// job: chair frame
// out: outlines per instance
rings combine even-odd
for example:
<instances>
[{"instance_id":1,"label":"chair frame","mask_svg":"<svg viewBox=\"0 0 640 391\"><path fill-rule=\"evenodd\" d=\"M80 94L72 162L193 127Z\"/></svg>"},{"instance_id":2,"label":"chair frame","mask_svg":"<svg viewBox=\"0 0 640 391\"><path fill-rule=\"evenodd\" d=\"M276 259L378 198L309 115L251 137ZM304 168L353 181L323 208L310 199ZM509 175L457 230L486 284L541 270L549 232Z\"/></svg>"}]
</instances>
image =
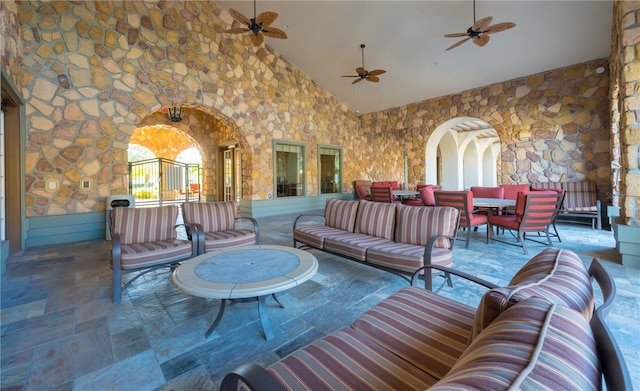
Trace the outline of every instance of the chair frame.
<instances>
[{"instance_id":1,"label":"chair frame","mask_svg":"<svg viewBox=\"0 0 640 391\"><path fill-rule=\"evenodd\" d=\"M538 243L552 246L551 237L554 235L549 232L549 228L552 227L557 216L563 200L563 195L559 193L553 194L536 194L536 192L526 193L524 212L518 227L516 236L513 232L514 228L492 223L490 218L488 222L491 242L496 241L511 245L518 246L523 248L524 254L529 254L525 244L525 240L529 240ZM493 226L508 230L517 241L517 243L496 238L493 232ZM528 232L544 233L548 243L525 237ZM537 229L544 224L544 230ZM541 213L546 215L542 217L537 215Z\"/></svg>"},{"instance_id":2,"label":"chair frame","mask_svg":"<svg viewBox=\"0 0 640 391\"><path fill-rule=\"evenodd\" d=\"M393 191L391 186L373 186L370 188L372 200L375 202L394 203Z\"/></svg>"}]
</instances>

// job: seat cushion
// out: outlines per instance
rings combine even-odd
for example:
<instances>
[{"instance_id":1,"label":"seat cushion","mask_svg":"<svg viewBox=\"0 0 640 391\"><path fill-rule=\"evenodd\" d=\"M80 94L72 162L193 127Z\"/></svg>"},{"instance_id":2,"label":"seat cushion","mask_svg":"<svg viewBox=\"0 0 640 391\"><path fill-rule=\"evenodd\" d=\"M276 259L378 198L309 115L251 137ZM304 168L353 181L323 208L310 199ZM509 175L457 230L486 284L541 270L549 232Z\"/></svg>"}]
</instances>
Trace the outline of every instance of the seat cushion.
<instances>
[{"instance_id":1,"label":"seat cushion","mask_svg":"<svg viewBox=\"0 0 640 391\"><path fill-rule=\"evenodd\" d=\"M451 390L582 390L601 390L602 386L600 369L594 336L588 322L577 312L564 306L550 303L538 298L530 298L513 306L498 317L482 332L464 352L450 371L433 387L430 391Z\"/></svg>"},{"instance_id":2,"label":"seat cushion","mask_svg":"<svg viewBox=\"0 0 640 391\"><path fill-rule=\"evenodd\" d=\"M588 272L584 264L576 254L568 250L552 248L548 248L536 255L519 270L506 287L495 288L488 291L483 295L476 314L473 336L475 337L505 310L516 303L531 297L540 297L550 302L562 305L579 312L587 321L591 319L595 305L593 290Z\"/></svg>"},{"instance_id":3,"label":"seat cushion","mask_svg":"<svg viewBox=\"0 0 640 391\"><path fill-rule=\"evenodd\" d=\"M299 226L294 230L293 235L294 240L304 243L319 249L324 249L324 242L326 238L333 237L338 237L345 234L344 230L339 229L319 224L312 224L314 225Z\"/></svg>"},{"instance_id":4,"label":"seat cushion","mask_svg":"<svg viewBox=\"0 0 640 391\"><path fill-rule=\"evenodd\" d=\"M288 390L373 390L425 390L435 383L436 379L377 344L363 334L351 328L343 328L298 350L271 366L266 370Z\"/></svg>"},{"instance_id":5,"label":"seat cushion","mask_svg":"<svg viewBox=\"0 0 640 391\"><path fill-rule=\"evenodd\" d=\"M174 239L170 240L143 243L121 244L121 269L132 269L152 266L169 263L173 261L183 260L192 256L192 243L187 240Z\"/></svg>"},{"instance_id":6,"label":"seat cushion","mask_svg":"<svg viewBox=\"0 0 640 391\"><path fill-rule=\"evenodd\" d=\"M343 232L340 236L325 238L324 245L325 250L353 258L360 261L365 261L367 248L374 246L394 243L390 240L373 236L355 233L349 233Z\"/></svg>"},{"instance_id":7,"label":"seat cushion","mask_svg":"<svg viewBox=\"0 0 640 391\"><path fill-rule=\"evenodd\" d=\"M352 327L366 335L395 354L438 379L442 378L451 368L466 348L471 331L475 309L422 288L413 286L403 288L366 312L353 323Z\"/></svg>"},{"instance_id":8,"label":"seat cushion","mask_svg":"<svg viewBox=\"0 0 640 391\"><path fill-rule=\"evenodd\" d=\"M409 272L413 272L424 265L424 255L425 247L411 244L393 242L374 246L367 249L366 256L366 261L373 264ZM451 267L453 264L453 252L449 249L434 247L431 253L431 264L436 264L442 266ZM432 273L440 273L440 271L434 269Z\"/></svg>"},{"instance_id":9,"label":"seat cushion","mask_svg":"<svg viewBox=\"0 0 640 391\"><path fill-rule=\"evenodd\" d=\"M204 237L205 241L204 246L205 252L209 252L218 249L246 245L251 245L255 244L256 236L255 232L250 229L228 229L228 230L213 232L205 232Z\"/></svg>"},{"instance_id":10,"label":"seat cushion","mask_svg":"<svg viewBox=\"0 0 640 391\"><path fill-rule=\"evenodd\" d=\"M182 204L184 222L190 224L200 224L203 228L204 232L212 232L228 230L234 228L237 214L237 204L233 201L222 201L220 202L205 202L201 203L193 202L187 202Z\"/></svg>"}]
</instances>

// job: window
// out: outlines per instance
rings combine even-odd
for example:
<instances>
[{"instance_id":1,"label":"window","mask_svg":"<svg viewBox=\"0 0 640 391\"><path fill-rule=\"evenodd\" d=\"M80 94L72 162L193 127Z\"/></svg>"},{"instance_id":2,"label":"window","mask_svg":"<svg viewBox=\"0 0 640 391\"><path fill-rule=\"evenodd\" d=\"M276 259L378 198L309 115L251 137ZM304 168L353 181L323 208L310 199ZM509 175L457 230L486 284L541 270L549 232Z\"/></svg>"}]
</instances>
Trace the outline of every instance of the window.
<instances>
[{"instance_id":1,"label":"window","mask_svg":"<svg viewBox=\"0 0 640 391\"><path fill-rule=\"evenodd\" d=\"M285 197L304 196L304 191L305 166L304 164L304 146L302 145L279 142L275 142L275 177L276 190L275 192L277 197Z\"/></svg>"},{"instance_id":2,"label":"window","mask_svg":"<svg viewBox=\"0 0 640 391\"><path fill-rule=\"evenodd\" d=\"M326 146L318 146L319 164L319 169L320 177L319 181L320 185L320 194L324 194L337 193L341 192L342 187L341 184L341 149L336 147Z\"/></svg>"}]
</instances>

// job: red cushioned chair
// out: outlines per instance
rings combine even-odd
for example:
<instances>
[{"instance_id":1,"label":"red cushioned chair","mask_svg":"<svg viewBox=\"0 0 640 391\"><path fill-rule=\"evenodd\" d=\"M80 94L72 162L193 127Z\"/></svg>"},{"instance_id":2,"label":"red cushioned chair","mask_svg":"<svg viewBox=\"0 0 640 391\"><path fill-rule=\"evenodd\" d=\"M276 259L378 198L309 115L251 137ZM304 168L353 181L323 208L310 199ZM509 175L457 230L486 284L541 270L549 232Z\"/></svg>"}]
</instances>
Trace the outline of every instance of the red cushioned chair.
<instances>
[{"instance_id":1,"label":"red cushioned chair","mask_svg":"<svg viewBox=\"0 0 640 391\"><path fill-rule=\"evenodd\" d=\"M371 193L371 197L374 202L395 203L402 203L398 200L394 200L393 191L391 186L372 186L370 189Z\"/></svg>"},{"instance_id":2,"label":"red cushioned chair","mask_svg":"<svg viewBox=\"0 0 640 391\"><path fill-rule=\"evenodd\" d=\"M471 230L475 227L487 224L488 222L486 215L478 214L473 214L473 195L471 191L436 191L434 193L436 206L451 206L457 208L460 212L460 220L459 227L467 229L466 248L469 248ZM488 242L489 234L487 228L487 244Z\"/></svg>"},{"instance_id":3,"label":"red cushioned chair","mask_svg":"<svg viewBox=\"0 0 640 391\"><path fill-rule=\"evenodd\" d=\"M372 200L370 193L364 185L356 185L356 188L358 196L359 199L368 200Z\"/></svg>"},{"instance_id":4,"label":"red cushioned chair","mask_svg":"<svg viewBox=\"0 0 640 391\"><path fill-rule=\"evenodd\" d=\"M475 186L471 186L470 190L473 194L473 198L490 198L501 199L505 198L504 195L504 191L505 191L503 187L491 187ZM489 212L488 208L480 208L476 207L473 213L479 213L489 215ZM500 214L501 210L497 212Z\"/></svg>"},{"instance_id":5,"label":"red cushioned chair","mask_svg":"<svg viewBox=\"0 0 640 391\"><path fill-rule=\"evenodd\" d=\"M415 199L406 200L405 204L409 205L418 206L435 206L435 202L434 191L440 190L440 185L421 184L416 186L416 190L420 193Z\"/></svg>"},{"instance_id":6,"label":"red cushioned chair","mask_svg":"<svg viewBox=\"0 0 640 391\"><path fill-rule=\"evenodd\" d=\"M549 228L553 223L559 211L562 201L562 194L552 192L555 194L547 194L541 192L520 192L516 200L515 215L490 216L489 221L489 232L494 226L509 230L513 235L513 231L517 231L517 237L514 233L517 243L515 243L495 238L492 234L491 240L522 247L525 254L527 254L527 250L525 244L525 240L529 240L544 244L545 243L526 237L526 233L533 232L540 233L544 232L549 246L552 245L549 232Z\"/></svg>"}]
</instances>

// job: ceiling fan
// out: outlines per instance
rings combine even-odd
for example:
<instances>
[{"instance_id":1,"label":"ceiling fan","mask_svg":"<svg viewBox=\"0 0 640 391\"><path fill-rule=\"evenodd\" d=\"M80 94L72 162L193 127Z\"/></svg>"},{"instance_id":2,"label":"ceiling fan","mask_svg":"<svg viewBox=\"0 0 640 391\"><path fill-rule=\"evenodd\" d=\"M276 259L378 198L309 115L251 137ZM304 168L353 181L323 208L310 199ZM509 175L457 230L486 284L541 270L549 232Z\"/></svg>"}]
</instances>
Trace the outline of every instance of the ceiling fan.
<instances>
[{"instance_id":1,"label":"ceiling fan","mask_svg":"<svg viewBox=\"0 0 640 391\"><path fill-rule=\"evenodd\" d=\"M223 31L224 33L239 34L250 32L250 36L252 44L257 47L263 43L265 36L273 38L286 39L287 37L284 31L274 27L270 27L273 22L277 19L278 14L274 12L263 12L256 16L256 1L254 0L254 18L249 19L240 12L230 8L229 12L233 17L237 21L241 24L248 26L233 28Z\"/></svg>"},{"instance_id":2,"label":"ceiling fan","mask_svg":"<svg viewBox=\"0 0 640 391\"><path fill-rule=\"evenodd\" d=\"M472 26L468 28L465 33L456 33L443 35L446 37L467 37L457 42L445 50L447 51L459 46L470 39L478 46L483 47L488 43L490 39L489 35L515 27L516 25L510 22L504 22L491 25L492 17L486 17L476 21L475 0L473 2L473 12L474 22Z\"/></svg>"},{"instance_id":3,"label":"ceiling fan","mask_svg":"<svg viewBox=\"0 0 640 391\"><path fill-rule=\"evenodd\" d=\"M357 75L344 75L341 77L356 77L357 79L350 84L355 84L363 80L366 80L372 82L378 82L379 80L378 76L387 72L379 69L378 70L368 71L364 68L364 53L365 43L360 45L362 52L362 67L358 67L354 70L356 70Z\"/></svg>"}]
</instances>

